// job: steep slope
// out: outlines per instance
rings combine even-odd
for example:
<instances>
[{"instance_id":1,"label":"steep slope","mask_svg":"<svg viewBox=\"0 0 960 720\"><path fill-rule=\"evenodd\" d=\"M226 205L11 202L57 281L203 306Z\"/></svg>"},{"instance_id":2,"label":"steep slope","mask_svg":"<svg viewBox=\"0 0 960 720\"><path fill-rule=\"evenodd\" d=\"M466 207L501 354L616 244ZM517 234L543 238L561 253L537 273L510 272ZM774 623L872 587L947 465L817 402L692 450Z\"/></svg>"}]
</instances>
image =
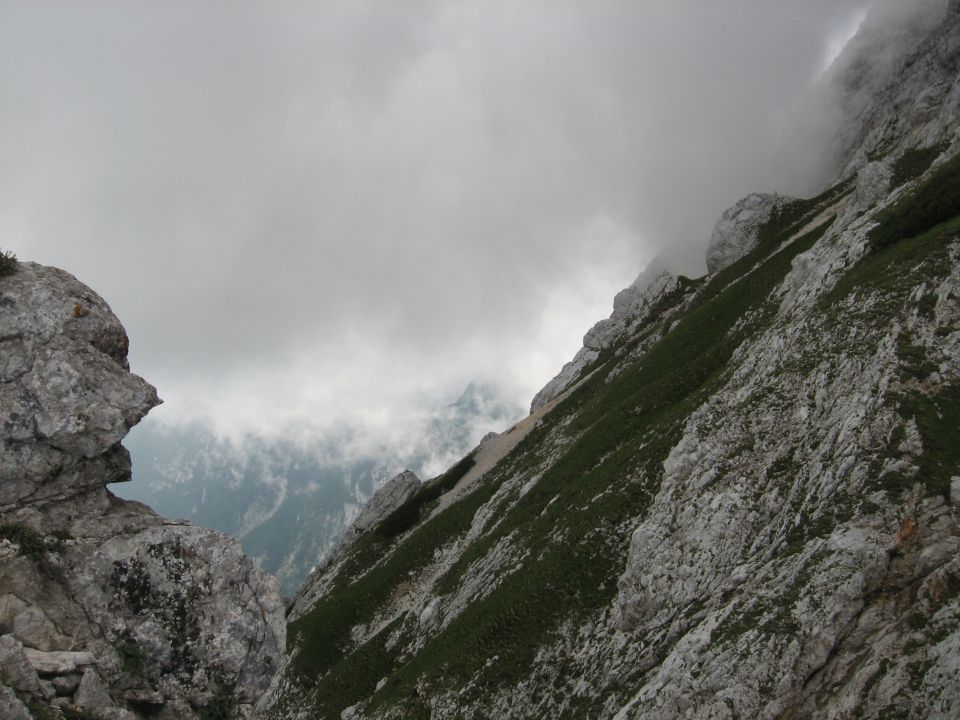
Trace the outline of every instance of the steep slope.
<instances>
[{"instance_id":1,"label":"steep slope","mask_svg":"<svg viewBox=\"0 0 960 720\"><path fill-rule=\"evenodd\" d=\"M276 583L243 554L237 542L212 531L163 519L141 504L118 500L105 485L130 478L130 458L120 439L159 401L154 388L128 370L126 333L103 299L64 271L20 262L12 275L0 278L0 717L15 719L89 718L99 720L248 717L281 660L285 639L282 601Z\"/></svg>"},{"instance_id":2,"label":"steep slope","mask_svg":"<svg viewBox=\"0 0 960 720\"><path fill-rule=\"evenodd\" d=\"M960 144L956 120L960 106L960 3L917 3L918 11L941 14L898 26L911 39L888 49L881 72L862 68L882 35L873 16L833 72L839 93L854 105L836 166L851 171L810 201L779 198L760 223L731 211L714 273L698 280L656 275L623 294L600 342L588 333L584 349L534 404L542 415L534 428L457 500L434 512L469 467L471 456L413 496L304 587L288 619L290 659L262 704L269 718L604 718L861 717L950 718L960 715L960 452Z\"/></svg>"}]
</instances>

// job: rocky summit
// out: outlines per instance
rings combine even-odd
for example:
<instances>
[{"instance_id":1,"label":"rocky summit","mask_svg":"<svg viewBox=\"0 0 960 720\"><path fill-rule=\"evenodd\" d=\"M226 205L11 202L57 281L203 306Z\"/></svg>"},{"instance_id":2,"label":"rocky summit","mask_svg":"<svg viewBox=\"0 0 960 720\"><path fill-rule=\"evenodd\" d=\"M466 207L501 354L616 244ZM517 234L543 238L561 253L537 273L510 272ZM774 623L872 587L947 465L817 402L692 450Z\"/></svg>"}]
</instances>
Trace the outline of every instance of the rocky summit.
<instances>
[{"instance_id":1,"label":"rocky summit","mask_svg":"<svg viewBox=\"0 0 960 720\"><path fill-rule=\"evenodd\" d=\"M381 497L374 518L303 587L289 616L289 657L259 707L268 718L484 720L488 719L960 718L960 123L960 1L924 0L911 3L879 2L825 79L818 96L844 116L831 145L833 176L816 198L800 199L770 193L750 195L722 215L708 247L708 276L693 280L654 266L617 297L612 316L587 333L582 350L534 400L531 415L415 491Z\"/></svg>"},{"instance_id":2,"label":"rocky summit","mask_svg":"<svg viewBox=\"0 0 960 720\"><path fill-rule=\"evenodd\" d=\"M6 720L73 718L110 720L248 717L281 660L285 642L284 609L276 582L244 556L237 542L213 531L162 519L142 504L118 500L105 485L130 479L130 458L120 441L159 401L155 389L128 369L126 332L104 300L64 271L29 263L18 263L13 274L0 278L0 716Z\"/></svg>"}]
</instances>

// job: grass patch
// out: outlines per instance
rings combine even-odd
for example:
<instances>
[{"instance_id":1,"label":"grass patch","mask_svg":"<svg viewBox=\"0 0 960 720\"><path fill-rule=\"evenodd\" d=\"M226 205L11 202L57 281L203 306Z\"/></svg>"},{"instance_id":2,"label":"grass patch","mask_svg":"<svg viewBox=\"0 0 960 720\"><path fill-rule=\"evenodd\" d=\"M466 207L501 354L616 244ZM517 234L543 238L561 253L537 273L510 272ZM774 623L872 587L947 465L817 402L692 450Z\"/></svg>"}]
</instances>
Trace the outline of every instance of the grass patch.
<instances>
[{"instance_id":1,"label":"grass patch","mask_svg":"<svg viewBox=\"0 0 960 720\"><path fill-rule=\"evenodd\" d=\"M17 270L17 262L16 257L12 252L0 250L0 277L8 276L14 274Z\"/></svg>"},{"instance_id":2,"label":"grass patch","mask_svg":"<svg viewBox=\"0 0 960 720\"><path fill-rule=\"evenodd\" d=\"M48 548L47 542L42 534L20 523L2 523L0 527L0 538L5 539L19 546L18 555L26 557L38 562L44 559Z\"/></svg>"},{"instance_id":3,"label":"grass patch","mask_svg":"<svg viewBox=\"0 0 960 720\"><path fill-rule=\"evenodd\" d=\"M710 278L668 335L655 342L641 358L613 374L596 373L555 408L469 495L422 523L420 511L457 481L442 475L406 513L364 537L350 550L335 588L289 628L289 648L299 650L291 666L292 678L310 692L321 717L334 717L345 707L369 698L379 677L388 677L386 687L372 696L373 707L385 704L425 712L415 699L417 687L462 685L469 679L482 699L485 690L526 677L538 651L567 620L579 621L610 606L627 548L623 535L626 520L643 515L658 491L664 459L678 439L686 418L721 381L733 352L752 335L765 329L774 316L776 305L766 300L791 269L791 261L824 235L832 221L783 246L814 215L851 188L847 182L815 199L788 204L762 231L758 246L747 256ZM467 531L477 510L489 500L507 477L524 478L544 464L544 454L560 447L562 452L532 488L499 517L497 525L473 543L434 587L435 594L451 593L461 585L471 566L509 535L526 552L521 571L499 576L497 588L473 602L415 655L398 658L384 648L384 632L355 649L350 629L372 620L433 557L436 551ZM558 446L545 442L562 434L568 441ZM632 346L628 342L615 350L622 356ZM396 542L397 529L408 534Z\"/></svg>"},{"instance_id":4,"label":"grass patch","mask_svg":"<svg viewBox=\"0 0 960 720\"><path fill-rule=\"evenodd\" d=\"M135 642L129 640L120 644L116 649L121 665L123 672L135 675L141 675L145 668L145 656Z\"/></svg>"},{"instance_id":5,"label":"grass patch","mask_svg":"<svg viewBox=\"0 0 960 720\"><path fill-rule=\"evenodd\" d=\"M891 189L899 187L919 177L925 173L936 158L946 150L948 145L944 143L930 148L913 148L906 150L897 160L892 167Z\"/></svg>"},{"instance_id":6,"label":"grass patch","mask_svg":"<svg viewBox=\"0 0 960 720\"><path fill-rule=\"evenodd\" d=\"M445 473L427 484L399 507L387 516L373 531L384 539L392 539L407 531L420 521L426 508L448 491L452 490L476 463L472 453L457 463Z\"/></svg>"},{"instance_id":7,"label":"grass patch","mask_svg":"<svg viewBox=\"0 0 960 720\"><path fill-rule=\"evenodd\" d=\"M197 714L201 720L232 720L236 714L237 704L233 695L224 690L213 697L209 703L203 707L197 710Z\"/></svg>"},{"instance_id":8,"label":"grass patch","mask_svg":"<svg viewBox=\"0 0 960 720\"><path fill-rule=\"evenodd\" d=\"M882 248L877 249L865 256L841 277L835 286L821 299L821 308L828 308L857 290L881 292L889 302L903 303L911 295L919 281L928 280L928 285L941 281L949 269L948 249L950 244L960 233L960 218L955 218L947 222L937 225L923 233ZM877 314L874 308L870 314Z\"/></svg>"},{"instance_id":9,"label":"grass patch","mask_svg":"<svg viewBox=\"0 0 960 720\"><path fill-rule=\"evenodd\" d=\"M875 250L886 248L902 240L920 235L960 214L960 153L935 170L931 176L919 186L906 194L895 204L877 214L878 225L869 232L870 239Z\"/></svg>"},{"instance_id":10,"label":"grass patch","mask_svg":"<svg viewBox=\"0 0 960 720\"><path fill-rule=\"evenodd\" d=\"M917 391L912 391L901 397L898 406L898 412L906 419L912 418L916 421L923 445L923 453L919 460L919 472L916 479L922 482L928 494L940 495L949 500L951 477L960 474L960 445L957 441L957 430L960 426L960 384L954 383L942 387L939 392L927 394Z\"/></svg>"}]
</instances>

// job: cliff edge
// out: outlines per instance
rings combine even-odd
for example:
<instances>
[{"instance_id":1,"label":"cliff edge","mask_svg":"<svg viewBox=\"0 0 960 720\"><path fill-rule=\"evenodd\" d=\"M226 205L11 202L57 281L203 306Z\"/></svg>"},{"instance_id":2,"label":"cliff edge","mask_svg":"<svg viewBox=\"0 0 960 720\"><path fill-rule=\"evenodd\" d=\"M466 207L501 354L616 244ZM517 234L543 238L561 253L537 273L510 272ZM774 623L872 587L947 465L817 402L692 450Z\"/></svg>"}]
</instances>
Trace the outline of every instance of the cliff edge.
<instances>
[{"instance_id":1,"label":"cliff edge","mask_svg":"<svg viewBox=\"0 0 960 720\"><path fill-rule=\"evenodd\" d=\"M0 278L0 716L11 719L81 717L109 720L251 717L252 707L280 662L285 645L284 608L276 582L244 556L237 542L221 534L159 517L144 505L117 499L105 485L130 479L131 461L120 440L160 401L154 388L128 369L126 332L103 299L64 271L31 263L18 263L14 274Z\"/></svg>"}]
</instances>

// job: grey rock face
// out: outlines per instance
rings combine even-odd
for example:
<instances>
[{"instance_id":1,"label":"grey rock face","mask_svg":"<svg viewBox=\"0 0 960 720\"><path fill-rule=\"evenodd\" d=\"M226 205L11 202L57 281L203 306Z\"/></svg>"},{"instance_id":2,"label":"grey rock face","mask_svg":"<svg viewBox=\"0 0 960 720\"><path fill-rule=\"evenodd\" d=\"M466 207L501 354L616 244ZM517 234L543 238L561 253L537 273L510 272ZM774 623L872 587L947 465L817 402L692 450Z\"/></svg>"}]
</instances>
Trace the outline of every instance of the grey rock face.
<instances>
[{"instance_id":1,"label":"grey rock face","mask_svg":"<svg viewBox=\"0 0 960 720\"><path fill-rule=\"evenodd\" d=\"M103 300L66 272L22 262L16 274L0 279L0 520L4 529L0 549L0 638L0 700L19 713L7 690L39 704L82 706L97 717L130 720L146 712L151 717L196 718L199 711L211 705L234 707L238 716L247 717L282 659L285 641L284 608L276 582L245 557L236 541L217 533L185 524L168 523L141 504L119 500L106 489L107 483L130 479L130 459L120 440L159 400L154 388L128 370L126 332Z\"/></svg>"},{"instance_id":2,"label":"grey rock face","mask_svg":"<svg viewBox=\"0 0 960 720\"><path fill-rule=\"evenodd\" d=\"M860 32L849 44L831 70L831 81L827 88L828 102L840 104L842 120L834 151L836 177L847 177L878 157L896 157L909 148L934 146L940 143L951 144L957 140L960 114L960 77L955 29L960 6L957 0L918 0L908 3L885 0L874 4Z\"/></svg>"},{"instance_id":3,"label":"grey rock face","mask_svg":"<svg viewBox=\"0 0 960 720\"><path fill-rule=\"evenodd\" d=\"M0 684L0 716L6 720L34 720L28 710L19 699L11 688L4 685Z\"/></svg>"},{"instance_id":4,"label":"grey rock face","mask_svg":"<svg viewBox=\"0 0 960 720\"><path fill-rule=\"evenodd\" d=\"M18 272L0 282L0 340L5 366L0 387L0 444L0 510L8 509L16 503L35 503L129 477L129 466L117 459L105 463L102 459L159 400L153 387L128 371L126 360L127 338L121 324L100 297L63 271L20 262ZM87 469L109 472L108 479ZM86 486L77 485L84 477L92 482Z\"/></svg>"},{"instance_id":5,"label":"grey rock face","mask_svg":"<svg viewBox=\"0 0 960 720\"><path fill-rule=\"evenodd\" d=\"M725 212L715 226L708 246L706 260L708 272L713 274L732 264L750 252L757 245L759 229L770 219L772 213L793 199L783 195L754 193L741 200Z\"/></svg>"},{"instance_id":6,"label":"grey rock face","mask_svg":"<svg viewBox=\"0 0 960 720\"><path fill-rule=\"evenodd\" d=\"M354 542L356 538L379 523L414 494L420 486L421 482L415 473L410 470L406 470L389 480L375 492L345 534L342 543L345 548Z\"/></svg>"}]
</instances>

